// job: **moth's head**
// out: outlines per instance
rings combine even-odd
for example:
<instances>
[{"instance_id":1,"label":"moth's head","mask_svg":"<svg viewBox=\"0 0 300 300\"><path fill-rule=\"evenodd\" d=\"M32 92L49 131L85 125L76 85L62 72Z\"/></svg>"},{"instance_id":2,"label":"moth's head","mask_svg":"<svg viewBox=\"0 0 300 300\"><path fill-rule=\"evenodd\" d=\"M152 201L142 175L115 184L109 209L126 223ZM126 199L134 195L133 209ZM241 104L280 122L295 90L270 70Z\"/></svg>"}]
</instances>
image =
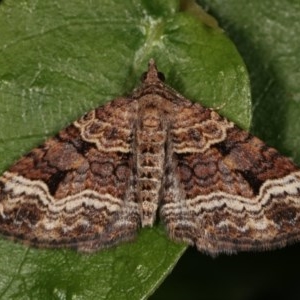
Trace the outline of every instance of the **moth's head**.
<instances>
[{"instance_id":1,"label":"moth's head","mask_svg":"<svg viewBox=\"0 0 300 300\"><path fill-rule=\"evenodd\" d=\"M143 73L141 79L142 83L146 85L156 84L165 81L165 77L164 74L158 71L157 68L156 64L153 58L151 58L148 64L148 71Z\"/></svg>"}]
</instances>

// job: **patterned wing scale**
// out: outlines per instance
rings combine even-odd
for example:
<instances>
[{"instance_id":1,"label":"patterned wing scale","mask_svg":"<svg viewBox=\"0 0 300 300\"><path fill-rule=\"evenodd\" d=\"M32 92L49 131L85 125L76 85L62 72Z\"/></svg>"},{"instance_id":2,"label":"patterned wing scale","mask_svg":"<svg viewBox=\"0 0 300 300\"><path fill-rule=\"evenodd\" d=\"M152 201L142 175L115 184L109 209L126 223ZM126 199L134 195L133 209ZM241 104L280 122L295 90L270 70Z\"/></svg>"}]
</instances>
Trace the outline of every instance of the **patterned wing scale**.
<instances>
[{"instance_id":1,"label":"patterned wing scale","mask_svg":"<svg viewBox=\"0 0 300 300\"><path fill-rule=\"evenodd\" d=\"M149 68L139 89L135 90L130 98L120 98L92 111L22 158L0 177L0 233L33 245L48 247L70 247L87 252L114 245L120 242L133 239L139 227L152 226L158 209L171 239L196 245L199 250L214 255L224 252L231 253L238 251L272 249L300 239L300 170L288 159L213 111L187 100L162 82L154 61L150 59Z\"/></svg>"},{"instance_id":2,"label":"patterned wing scale","mask_svg":"<svg viewBox=\"0 0 300 300\"><path fill-rule=\"evenodd\" d=\"M140 225L140 220L132 182L135 170L133 160L132 144L133 140L132 128L135 124L136 114L136 102L122 98L113 101L106 105L92 111L62 131L55 137L50 139L43 145L35 149L21 159L6 172L0 179L0 230L2 234L13 237L38 246L53 247L67 246L76 248L82 251L91 251L114 244L119 241L132 239Z\"/></svg>"},{"instance_id":3,"label":"patterned wing scale","mask_svg":"<svg viewBox=\"0 0 300 300\"><path fill-rule=\"evenodd\" d=\"M223 252L231 253L244 250L261 250L281 247L300 238L300 171L290 160L280 155L275 149L267 147L262 141L237 127L220 116L216 112L203 108L199 104L194 104L188 109L184 107L180 109L181 113L173 115L171 134L172 142L169 147L169 156L166 189L161 208L161 216L165 223L170 237L176 240L183 241L196 245L199 250L214 255ZM175 181L172 174L176 174ZM209 127L206 126L209 121Z\"/></svg>"}]
</instances>

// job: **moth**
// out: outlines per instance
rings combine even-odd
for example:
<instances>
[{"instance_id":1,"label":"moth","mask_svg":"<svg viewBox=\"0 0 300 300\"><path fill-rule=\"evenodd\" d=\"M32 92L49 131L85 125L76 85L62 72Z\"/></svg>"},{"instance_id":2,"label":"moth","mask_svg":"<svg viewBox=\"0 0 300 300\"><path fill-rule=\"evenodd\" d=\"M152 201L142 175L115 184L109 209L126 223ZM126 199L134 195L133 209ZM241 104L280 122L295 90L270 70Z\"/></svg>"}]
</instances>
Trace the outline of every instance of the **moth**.
<instances>
[{"instance_id":1,"label":"moth","mask_svg":"<svg viewBox=\"0 0 300 300\"><path fill-rule=\"evenodd\" d=\"M2 235L38 247L71 247L83 252L91 252L127 241L133 240L140 227L153 226L157 215L164 224L169 237L173 240L195 245L199 251L214 255L242 251L274 249L300 239L300 171L291 161L249 133L241 129L213 110L192 102L164 84L161 73L157 69L155 62L151 59L141 85L129 97L120 97L89 112L19 160L0 177L0 231Z\"/></svg>"}]
</instances>

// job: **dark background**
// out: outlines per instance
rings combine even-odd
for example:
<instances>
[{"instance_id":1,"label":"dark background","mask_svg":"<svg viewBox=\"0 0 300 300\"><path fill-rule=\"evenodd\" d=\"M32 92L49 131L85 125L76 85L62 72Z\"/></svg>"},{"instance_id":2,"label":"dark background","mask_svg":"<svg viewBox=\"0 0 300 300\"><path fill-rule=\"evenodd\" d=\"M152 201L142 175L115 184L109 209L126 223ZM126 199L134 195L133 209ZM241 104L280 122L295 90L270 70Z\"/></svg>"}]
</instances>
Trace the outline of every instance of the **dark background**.
<instances>
[{"instance_id":1,"label":"dark background","mask_svg":"<svg viewBox=\"0 0 300 300\"><path fill-rule=\"evenodd\" d=\"M247 253L242 253L230 256L222 255L216 258L212 258L206 255L201 254L194 247L189 249L182 257L169 277L163 283L160 287L150 298L151 300L170 299L205 299L218 300L216 299L246 300L285 299L287 300L300 299L300 294L299 273L298 268L300 264L300 245L294 245L283 249L274 251Z\"/></svg>"}]
</instances>

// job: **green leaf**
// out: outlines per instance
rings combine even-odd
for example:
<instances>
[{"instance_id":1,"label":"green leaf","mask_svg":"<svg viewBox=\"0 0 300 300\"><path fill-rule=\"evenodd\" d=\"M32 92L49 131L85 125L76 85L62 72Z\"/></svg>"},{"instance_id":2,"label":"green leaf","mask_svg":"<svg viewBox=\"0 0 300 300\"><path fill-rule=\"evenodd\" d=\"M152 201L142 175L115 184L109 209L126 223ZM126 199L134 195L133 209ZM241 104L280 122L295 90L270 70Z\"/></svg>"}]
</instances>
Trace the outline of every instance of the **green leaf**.
<instances>
[{"instance_id":1,"label":"green leaf","mask_svg":"<svg viewBox=\"0 0 300 300\"><path fill-rule=\"evenodd\" d=\"M245 128L250 125L250 98L248 76L243 62L232 43L215 23L197 7L191 10L186 6L180 6L180 1L170 0L143 1L139 0L123 1L92 0L88 1L38 0L17 1L6 0L0 4L0 167L2 172L17 158L39 144L88 110L100 105L115 97L129 93L137 86L141 75L146 69L148 60L153 57L161 71L165 73L167 83L189 98L200 102L207 106L221 108L220 112ZM156 225L153 229L141 229L136 242L122 245L115 248L90 255L83 255L67 250L37 250L4 240L0 241L0 297L12 299L140 299L149 296L173 268L186 247L172 242L168 239L162 227Z\"/></svg>"}]
</instances>

